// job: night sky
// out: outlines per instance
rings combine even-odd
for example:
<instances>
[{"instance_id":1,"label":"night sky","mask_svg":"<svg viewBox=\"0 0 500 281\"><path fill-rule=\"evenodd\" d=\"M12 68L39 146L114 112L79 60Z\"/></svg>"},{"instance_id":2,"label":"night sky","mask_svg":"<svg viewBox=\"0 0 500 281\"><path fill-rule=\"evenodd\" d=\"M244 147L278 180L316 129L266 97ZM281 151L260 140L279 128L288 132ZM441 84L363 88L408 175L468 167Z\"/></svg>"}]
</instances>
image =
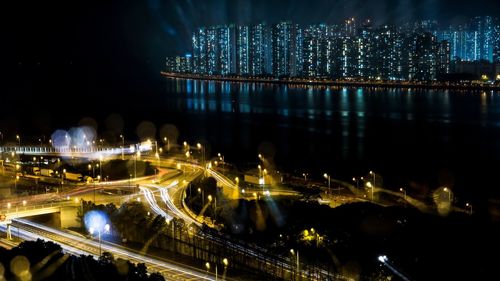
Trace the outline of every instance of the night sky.
<instances>
[{"instance_id":1,"label":"night sky","mask_svg":"<svg viewBox=\"0 0 500 281\"><path fill-rule=\"evenodd\" d=\"M459 21L472 15L500 15L500 1L490 0L478 0L474 1L458 0L301 0L280 1L276 0L165 0L123 1L114 0L110 1L9 1L0 7L1 35L0 53L2 76L7 82L16 81L12 69L22 69L21 75L30 75L24 70L41 69L46 72L50 70L64 74L68 68L77 69L86 87L102 83L102 76L113 72L117 78L133 78L138 73L156 73L163 68L165 56L183 54L190 51L190 37L195 27L205 25L228 23L253 23L265 21L271 24L283 19L289 19L302 24L326 22L335 23L351 16L359 18L370 17L377 22L398 22L429 17L448 22Z\"/></svg>"}]
</instances>

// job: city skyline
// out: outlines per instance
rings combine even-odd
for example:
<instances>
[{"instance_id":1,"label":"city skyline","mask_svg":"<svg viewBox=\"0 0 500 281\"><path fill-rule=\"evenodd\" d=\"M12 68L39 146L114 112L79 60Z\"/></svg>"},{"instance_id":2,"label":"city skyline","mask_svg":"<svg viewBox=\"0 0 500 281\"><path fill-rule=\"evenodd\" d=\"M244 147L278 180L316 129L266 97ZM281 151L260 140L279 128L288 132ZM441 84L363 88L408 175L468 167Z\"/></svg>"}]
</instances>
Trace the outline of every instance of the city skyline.
<instances>
[{"instance_id":1,"label":"city skyline","mask_svg":"<svg viewBox=\"0 0 500 281\"><path fill-rule=\"evenodd\" d=\"M261 23L254 25L242 25L230 24L198 27L192 35L192 48L185 56L167 57L166 64L167 72L189 73L227 76L232 75L253 76L272 75L276 77L310 77L363 78L389 80L435 80L456 72L466 72L472 67L469 62L483 61L493 63L500 61L500 26L497 18L488 16L470 18L461 24L440 28L438 20L425 20L406 23L402 25L375 25L372 19L359 20L353 17L336 24L322 24L300 25L290 21L284 21L274 24ZM495 77L494 65L480 66L484 69L474 74L487 80Z\"/></svg>"}]
</instances>

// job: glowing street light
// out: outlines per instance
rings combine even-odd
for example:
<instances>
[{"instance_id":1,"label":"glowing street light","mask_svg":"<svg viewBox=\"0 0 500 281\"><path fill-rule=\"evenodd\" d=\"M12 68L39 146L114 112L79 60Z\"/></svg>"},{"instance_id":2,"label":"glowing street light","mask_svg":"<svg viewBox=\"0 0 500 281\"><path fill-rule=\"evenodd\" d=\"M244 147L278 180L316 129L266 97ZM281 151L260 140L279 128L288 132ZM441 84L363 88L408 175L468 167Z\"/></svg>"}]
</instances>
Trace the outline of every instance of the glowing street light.
<instances>
[{"instance_id":1,"label":"glowing street light","mask_svg":"<svg viewBox=\"0 0 500 281\"><path fill-rule=\"evenodd\" d=\"M121 133L120 136L120 137L122 141L121 151L122 153L122 160L124 160L124 137Z\"/></svg>"},{"instance_id":2,"label":"glowing street light","mask_svg":"<svg viewBox=\"0 0 500 281\"><path fill-rule=\"evenodd\" d=\"M214 205L213 209L214 215L214 221L216 217L216 213L217 203L215 195L213 198L212 195L208 195L207 200L208 198L209 202L213 202L211 201L214 200Z\"/></svg>"},{"instance_id":3,"label":"glowing street light","mask_svg":"<svg viewBox=\"0 0 500 281\"><path fill-rule=\"evenodd\" d=\"M96 232L98 233L99 245L99 256L101 256L102 249L101 246L101 234L102 230L101 229L97 229L93 227L91 227L89 228L89 232L92 236L94 232ZM110 225L109 224L105 224L104 227L104 231L105 233L109 233L110 229Z\"/></svg>"},{"instance_id":4,"label":"glowing street light","mask_svg":"<svg viewBox=\"0 0 500 281\"><path fill-rule=\"evenodd\" d=\"M451 206L451 190L446 187L444 187L443 191L448 193L448 201Z\"/></svg>"},{"instance_id":5,"label":"glowing street light","mask_svg":"<svg viewBox=\"0 0 500 281\"><path fill-rule=\"evenodd\" d=\"M370 183L372 182L367 182L366 185L368 187L371 189L371 199L373 202L374 198L374 194L373 190L374 192L374 186Z\"/></svg>"},{"instance_id":6,"label":"glowing street light","mask_svg":"<svg viewBox=\"0 0 500 281\"><path fill-rule=\"evenodd\" d=\"M401 193L402 191L404 198L405 201L406 199L406 190L402 188L398 189L400 190Z\"/></svg>"},{"instance_id":7,"label":"glowing street light","mask_svg":"<svg viewBox=\"0 0 500 281\"><path fill-rule=\"evenodd\" d=\"M330 175L329 175L326 173L324 173L323 177L328 180L328 187L330 190L330 185L331 179Z\"/></svg>"},{"instance_id":8,"label":"glowing street light","mask_svg":"<svg viewBox=\"0 0 500 281\"><path fill-rule=\"evenodd\" d=\"M201 145L201 143L197 143L197 147L201 152L202 167L203 166L205 165L203 165L205 161L205 150L204 146Z\"/></svg>"},{"instance_id":9,"label":"glowing street light","mask_svg":"<svg viewBox=\"0 0 500 281\"><path fill-rule=\"evenodd\" d=\"M372 175L373 175L373 186L377 185L376 184L376 175L373 171L369 171L369 174Z\"/></svg>"},{"instance_id":10,"label":"glowing street light","mask_svg":"<svg viewBox=\"0 0 500 281\"><path fill-rule=\"evenodd\" d=\"M359 190L359 181L364 179L363 178L363 177L358 178L354 177L353 176L352 181L356 183L356 186Z\"/></svg>"},{"instance_id":11,"label":"glowing street light","mask_svg":"<svg viewBox=\"0 0 500 281\"><path fill-rule=\"evenodd\" d=\"M378 257L378 260L383 263L387 262L388 260L387 256L386 255L382 255Z\"/></svg>"},{"instance_id":12,"label":"glowing street light","mask_svg":"<svg viewBox=\"0 0 500 281\"><path fill-rule=\"evenodd\" d=\"M298 249L295 253L294 249L290 249L290 253L293 255L297 254L296 255L296 280L299 280L300 269L299 258L299 253Z\"/></svg>"},{"instance_id":13,"label":"glowing street light","mask_svg":"<svg viewBox=\"0 0 500 281\"><path fill-rule=\"evenodd\" d=\"M468 203L465 204L465 206L469 209L469 213L471 216L473 212L472 209L472 204Z\"/></svg>"}]
</instances>

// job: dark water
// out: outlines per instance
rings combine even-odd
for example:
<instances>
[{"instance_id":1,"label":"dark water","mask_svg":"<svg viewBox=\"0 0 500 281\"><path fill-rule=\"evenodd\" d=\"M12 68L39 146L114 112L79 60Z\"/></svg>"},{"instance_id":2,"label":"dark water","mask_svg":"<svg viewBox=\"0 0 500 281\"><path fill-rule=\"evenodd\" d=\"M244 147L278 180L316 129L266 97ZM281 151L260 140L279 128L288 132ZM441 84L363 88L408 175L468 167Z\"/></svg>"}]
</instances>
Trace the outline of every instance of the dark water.
<instances>
[{"instance_id":1,"label":"dark water","mask_svg":"<svg viewBox=\"0 0 500 281\"><path fill-rule=\"evenodd\" d=\"M383 176L385 185L395 188L423 185L432 189L441 186L450 186L467 201L475 196L485 198L498 194L496 172L500 159L500 96L495 93L438 91L426 90L339 88L310 87L182 80L172 80L166 79L164 93L157 104L180 130L182 135L191 140L204 139L210 143L213 151L223 151L229 161L243 163L247 161L257 162L257 153L261 152L272 157L277 166L301 174L306 171L319 178L326 171L335 177L349 179L353 176L366 175L370 169Z\"/></svg>"},{"instance_id":2,"label":"dark water","mask_svg":"<svg viewBox=\"0 0 500 281\"><path fill-rule=\"evenodd\" d=\"M203 141L212 155L222 151L227 161L243 165L258 162L257 154L262 153L280 169L301 175L305 171L312 177L320 178L325 171L334 177L348 180L355 176L366 175L370 169L382 176L385 186L396 189L403 187L415 191L447 186L454 189L460 200L483 200L496 197L500 194L500 182L497 176L500 165L500 93L392 89L330 88L167 79L150 73L140 76L108 76L106 72L86 76L84 71L78 69L52 75L50 70L39 76L30 69L28 78L20 71L1 98L4 113L0 119L0 128L11 142L17 132L35 139L42 134L49 136L55 129L76 126L86 117L92 118L98 127L97 131L112 143L122 131L130 140L149 134L163 135L166 130L169 136L173 136L172 129L164 129L165 124L173 124L178 131L178 143L186 140L192 143ZM116 113L124 122L110 122L108 116ZM152 121L152 128L139 124L143 121Z\"/></svg>"}]
</instances>

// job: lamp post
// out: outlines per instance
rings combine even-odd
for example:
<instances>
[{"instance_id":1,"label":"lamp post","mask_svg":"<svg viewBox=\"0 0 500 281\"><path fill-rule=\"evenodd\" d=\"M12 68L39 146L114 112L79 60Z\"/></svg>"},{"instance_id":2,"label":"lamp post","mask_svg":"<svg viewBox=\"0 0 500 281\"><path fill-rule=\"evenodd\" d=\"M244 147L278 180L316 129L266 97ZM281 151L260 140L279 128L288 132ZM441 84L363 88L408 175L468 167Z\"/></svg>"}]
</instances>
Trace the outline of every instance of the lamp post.
<instances>
[{"instance_id":1,"label":"lamp post","mask_svg":"<svg viewBox=\"0 0 500 281\"><path fill-rule=\"evenodd\" d=\"M17 182L19 179L19 177L16 172L15 181L15 191L17 195Z\"/></svg>"},{"instance_id":2,"label":"lamp post","mask_svg":"<svg viewBox=\"0 0 500 281\"><path fill-rule=\"evenodd\" d=\"M136 164L138 156L140 158L141 155L140 150L138 150L135 155L134 158L134 178L136 181L137 177L137 164Z\"/></svg>"},{"instance_id":3,"label":"lamp post","mask_svg":"<svg viewBox=\"0 0 500 281\"><path fill-rule=\"evenodd\" d=\"M212 196L210 195L207 197L210 203L212 200L213 199L214 199L214 206L213 210L214 218L214 222L216 219L216 199L215 195L212 199Z\"/></svg>"},{"instance_id":4,"label":"lamp post","mask_svg":"<svg viewBox=\"0 0 500 281\"><path fill-rule=\"evenodd\" d=\"M443 189L443 190L448 193L448 201L451 206L451 190L446 187Z\"/></svg>"},{"instance_id":5,"label":"lamp post","mask_svg":"<svg viewBox=\"0 0 500 281\"><path fill-rule=\"evenodd\" d=\"M219 160L222 161L222 168L224 171L225 166L224 155L223 155L220 153L218 153Z\"/></svg>"},{"instance_id":6,"label":"lamp post","mask_svg":"<svg viewBox=\"0 0 500 281\"><path fill-rule=\"evenodd\" d=\"M223 278L224 280L226 275L228 264L229 264L229 260L226 258L224 258L223 261L224 267Z\"/></svg>"},{"instance_id":7,"label":"lamp post","mask_svg":"<svg viewBox=\"0 0 500 281\"><path fill-rule=\"evenodd\" d=\"M376 186L376 174L372 171L370 171L369 174L372 175L373 175L373 186Z\"/></svg>"},{"instance_id":8,"label":"lamp post","mask_svg":"<svg viewBox=\"0 0 500 281\"><path fill-rule=\"evenodd\" d=\"M308 174L307 173L303 173L302 176L304 177L304 181L307 182L307 176Z\"/></svg>"},{"instance_id":9,"label":"lamp post","mask_svg":"<svg viewBox=\"0 0 500 281\"><path fill-rule=\"evenodd\" d=\"M472 209L472 204L468 203L466 203L465 206L469 208L469 213L471 216L473 212Z\"/></svg>"},{"instance_id":10,"label":"lamp post","mask_svg":"<svg viewBox=\"0 0 500 281\"><path fill-rule=\"evenodd\" d=\"M205 155L204 150L204 146L201 145L201 143L197 143L197 147L201 152L201 157L202 163L201 163L204 168L204 161L205 163L204 157L205 157L204 153Z\"/></svg>"},{"instance_id":11,"label":"lamp post","mask_svg":"<svg viewBox=\"0 0 500 281\"><path fill-rule=\"evenodd\" d=\"M324 173L323 177L328 180L328 188L330 189L331 178L330 175L329 175L326 173Z\"/></svg>"},{"instance_id":12,"label":"lamp post","mask_svg":"<svg viewBox=\"0 0 500 281\"><path fill-rule=\"evenodd\" d=\"M360 189L359 188L359 181L364 179L363 178L363 177L358 178L354 177L352 179L356 184L356 188Z\"/></svg>"},{"instance_id":13,"label":"lamp post","mask_svg":"<svg viewBox=\"0 0 500 281\"><path fill-rule=\"evenodd\" d=\"M122 141L121 152L122 156L122 160L124 160L124 137L121 133L120 136L120 137Z\"/></svg>"},{"instance_id":14,"label":"lamp post","mask_svg":"<svg viewBox=\"0 0 500 281\"><path fill-rule=\"evenodd\" d=\"M371 183L372 182L367 182L366 185L367 187L371 188L371 199L373 202L374 198L374 191L373 193L374 187Z\"/></svg>"},{"instance_id":15,"label":"lamp post","mask_svg":"<svg viewBox=\"0 0 500 281\"><path fill-rule=\"evenodd\" d=\"M21 140L19 134L16 134L16 139L18 142L19 146L21 146Z\"/></svg>"},{"instance_id":16,"label":"lamp post","mask_svg":"<svg viewBox=\"0 0 500 281\"><path fill-rule=\"evenodd\" d=\"M158 164L157 162L158 168L158 169L155 169L155 173L158 173L156 177L157 182L158 180L158 178L159 170L158 170L160 166L161 166L160 157L158 153L156 153L155 156L157 158Z\"/></svg>"},{"instance_id":17,"label":"lamp post","mask_svg":"<svg viewBox=\"0 0 500 281\"><path fill-rule=\"evenodd\" d=\"M99 246L99 256L101 256L102 249L101 244L101 234L102 230L100 229L96 229L93 227L91 227L89 228L89 232L92 236L93 234L96 230L98 234ZM110 226L109 224L105 224L104 229L105 233L109 232L110 228Z\"/></svg>"},{"instance_id":18,"label":"lamp post","mask_svg":"<svg viewBox=\"0 0 500 281\"><path fill-rule=\"evenodd\" d=\"M66 176L66 169L63 169L61 176L61 191L63 191L63 187L64 179Z\"/></svg>"},{"instance_id":19,"label":"lamp post","mask_svg":"<svg viewBox=\"0 0 500 281\"><path fill-rule=\"evenodd\" d=\"M169 151L169 139L167 137L163 137L165 138L163 139L167 146L167 151Z\"/></svg>"},{"instance_id":20,"label":"lamp post","mask_svg":"<svg viewBox=\"0 0 500 281\"><path fill-rule=\"evenodd\" d=\"M296 254L296 278L294 279L298 280L301 277L300 274L299 256L299 251L297 249ZM290 252L293 255L295 255L295 253L294 249L291 249Z\"/></svg>"},{"instance_id":21,"label":"lamp post","mask_svg":"<svg viewBox=\"0 0 500 281\"><path fill-rule=\"evenodd\" d=\"M204 203L204 193L202 189L200 188L197 189L198 193L201 193L202 199L202 206L206 205Z\"/></svg>"},{"instance_id":22,"label":"lamp post","mask_svg":"<svg viewBox=\"0 0 500 281\"><path fill-rule=\"evenodd\" d=\"M88 165L89 172L91 168L92 170L92 180L94 188L93 189L94 197L93 195L94 199L94 205L96 202L96 196L95 191L96 187L95 182L95 165L89 164Z\"/></svg>"},{"instance_id":23,"label":"lamp post","mask_svg":"<svg viewBox=\"0 0 500 281\"><path fill-rule=\"evenodd\" d=\"M404 198L405 201L406 199L406 190L402 188L398 189L400 190L401 193L402 191Z\"/></svg>"}]
</instances>

